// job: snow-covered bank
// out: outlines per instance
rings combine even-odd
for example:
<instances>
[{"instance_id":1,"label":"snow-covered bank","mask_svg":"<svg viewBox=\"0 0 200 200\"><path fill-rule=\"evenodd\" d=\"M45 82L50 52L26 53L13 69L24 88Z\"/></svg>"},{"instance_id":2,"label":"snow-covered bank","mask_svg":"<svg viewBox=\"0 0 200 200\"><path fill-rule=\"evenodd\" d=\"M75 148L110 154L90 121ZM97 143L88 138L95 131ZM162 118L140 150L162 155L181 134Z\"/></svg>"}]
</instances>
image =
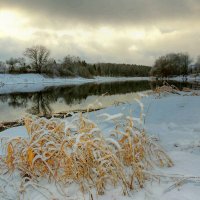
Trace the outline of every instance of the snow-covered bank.
<instances>
[{"instance_id":1,"label":"snow-covered bank","mask_svg":"<svg viewBox=\"0 0 200 200\"><path fill-rule=\"evenodd\" d=\"M161 98L155 98L154 96L144 97L142 101L144 105L145 122L144 126L148 134L155 137L158 142L163 146L174 162L174 167L161 169L156 169L154 173L161 174L168 176L171 175L175 176L196 177L200 177L200 106L200 96L169 95ZM147 199L154 200L198 200L200 196L200 186L199 182L195 183L194 181L184 181L176 185L171 179L166 182L160 182L147 183L145 189L133 193L128 196L123 196L122 191L117 188L111 188L106 191L105 195L98 196L98 200L104 200L108 199L113 200L130 200L128 199L141 200ZM140 107L138 103L134 102L127 104L123 104L118 106L114 106L98 111L94 113L90 113L89 118L96 122L103 131L105 135L110 133L110 131L114 129L116 122L125 116L132 115L137 118L140 116ZM0 135L0 137L13 137L20 136L24 137L28 136L24 127L19 127L4 131ZM70 199L91 199L88 194L82 195L78 188L76 188L72 185L65 189ZM29 199L46 199L37 191L30 188L28 190ZM41 185L50 188L54 194L59 196L54 185L42 182ZM0 180L0 186L3 185L3 180ZM18 179L14 179L13 183L17 183ZM92 198L97 199L95 195ZM25 199L27 199L27 195L25 195ZM113 121L107 119L113 119Z\"/></svg>"},{"instance_id":2,"label":"snow-covered bank","mask_svg":"<svg viewBox=\"0 0 200 200\"><path fill-rule=\"evenodd\" d=\"M48 87L55 86L75 85L79 85L89 83L105 83L114 82L133 81L150 81L157 80L153 77L94 77L93 79L89 79L80 77L72 78L51 78L38 74L22 74L18 75L6 74L0 74L0 94L6 94L18 92L34 92L41 91ZM168 81L172 80L173 81L186 82L184 81L191 82L200 82L200 77L189 76L188 75L187 80L182 77L177 77L166 79Z\"/></svg>"},{"instance_id":3,"label":"snow-covered bank","mask_svg":"<svg viewBox=\"0 0 200 200\"><path fill-rule=\"evenodd\" d=\"M181 76L179 76L167 78L160 79L163 80L169 81L168 80L183 82L181 81L187 82L185 81L190 82L200 82L200 76L199 75L197 76L193 75L189 75L185 77ZM155 77L151 77L151 79L155 80L157 78Z\"/></svg>"},{"instance_id":4,"label":"snow-covered bank","mask_svg":"<svg viewBox=\"0 0 200 200\"><path fill-rule=\"evenodd\" d=\"M51 78L38 74L22 74L18 75L6 74L0 74L0 94L10 93L15 92L33 92L42 90L46 87L52 86L73 85L78 85L88 83L103 83L107 82L128 81L134 81L145 80L149 80L149 78L147 77L95 77L92 79L83 78L79 77L75 78Z\"/></svg>"}]
</instances>

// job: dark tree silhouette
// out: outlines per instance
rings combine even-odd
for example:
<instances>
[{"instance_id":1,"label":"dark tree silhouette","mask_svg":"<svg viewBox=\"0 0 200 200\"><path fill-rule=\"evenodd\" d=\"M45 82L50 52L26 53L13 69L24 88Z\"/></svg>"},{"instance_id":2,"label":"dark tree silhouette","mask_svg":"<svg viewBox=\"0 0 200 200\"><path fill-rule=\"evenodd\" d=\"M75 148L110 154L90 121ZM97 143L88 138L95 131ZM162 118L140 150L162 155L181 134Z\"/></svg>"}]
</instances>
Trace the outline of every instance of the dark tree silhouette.
<instances>
[{"instance_id":1,"label":"dark tree silhouette","mask_svg":"<svg viewBox=\"0 0 200 200\"><path fill-rule=\"evenodd\" d=\"M35 72L41 73L43 68L47 65L50 53L50 51L45 47L41 45L36 45L38 46L34 46L30 48L28 48L25 50L24 55L31 60L32 67L37 71Z\"/></svg>"}]
</instances>

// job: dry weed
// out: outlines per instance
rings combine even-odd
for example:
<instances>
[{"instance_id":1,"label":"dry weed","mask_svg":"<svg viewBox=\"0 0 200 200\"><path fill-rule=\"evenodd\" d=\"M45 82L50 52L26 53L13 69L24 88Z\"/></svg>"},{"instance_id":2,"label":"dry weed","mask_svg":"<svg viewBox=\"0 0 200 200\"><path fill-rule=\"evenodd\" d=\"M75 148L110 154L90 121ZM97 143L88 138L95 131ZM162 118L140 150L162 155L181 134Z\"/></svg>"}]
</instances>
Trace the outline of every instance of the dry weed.
<instances>
[{"instance_id":1,"label":"dry weed","mask_svg":"<svg viewBox=\"0 0 200 200\"><path fill-rule=\"evenodd\" d=\"M178 94L179 94L178 92L180 91L176 86L168 84L165 80L163 83L163 86L159 87L155 87L157 88L153 91L155 93L153 94L157 94L160 98L161 94L169 94L171 93Z\"/></svg>"},{"instance_id":2,"label":"dry weed","mask_svg":"<svg viewBox=\"0 0 200 200\"><path fill-rule=\"evenodd\" d=\"M192 90L190 88L184 87L182 89L183 92L191 92Z\"/></svg>"},{"instance_id":3,"label":"dry weed","mask_svg":"<svg viewBox=\"0 0 200 200\"><path fill-rule=\"evenodd\" d=\"M7 141L6 146L7 149L5 158L3 160L10 172L18 170L23 178L28 177L29 181L44 178L50 181L53 180L60 183L67 183L74 182L79 184L81 191L87 191L95 187L98 194L103 194L108 185L121 186L125 195L130 190L134 190L138 188L143 188L146 180L150 178L148 171L157 166L172 166L173 164L171 160L161 148L150 138L146 134L144 130L140 130L134 127L134 122L129 116L123 126L118 126L114 131L114 137L105 137L95 123L89 120L81 114L73 116L70 123L59 119L52 119L48 120L44 118L40 118L30 115L25 118L25 124L29 137L27 138L16 138Z\"/></svg>"}]
</instances>

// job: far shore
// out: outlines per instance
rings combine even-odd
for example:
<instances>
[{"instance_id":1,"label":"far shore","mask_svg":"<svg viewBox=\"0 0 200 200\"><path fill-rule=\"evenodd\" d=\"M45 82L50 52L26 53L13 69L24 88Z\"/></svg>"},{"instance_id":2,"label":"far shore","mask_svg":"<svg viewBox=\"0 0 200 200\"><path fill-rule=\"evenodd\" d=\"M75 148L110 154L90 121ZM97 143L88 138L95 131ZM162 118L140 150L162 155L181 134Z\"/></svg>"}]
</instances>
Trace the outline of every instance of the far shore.
<instances>
[{"instance_id":1,"label":"far shore","mask_svg":"<svg viewBox=\"0 0 200 200\"><path fill-rule=\"evenodd\" d=\"M64 78L58 77L52 78L39 74L0 74L0 94L4 94L16 92L31 92L40 91L47 87L56 86L79 85L89 83L96 83L96 84L113 82L132 81L157 81L155 80L163 81L167 81L169 80L183 82L181 81L190 82L200 82L200 76L195 77L193 76L187 76L187 78L184 78L181 76L170 78L158 79L155 77L103 77L97 76L91 79L87 78L79 77L72 78L70 77Z\"/></svg>"}]
</instances>

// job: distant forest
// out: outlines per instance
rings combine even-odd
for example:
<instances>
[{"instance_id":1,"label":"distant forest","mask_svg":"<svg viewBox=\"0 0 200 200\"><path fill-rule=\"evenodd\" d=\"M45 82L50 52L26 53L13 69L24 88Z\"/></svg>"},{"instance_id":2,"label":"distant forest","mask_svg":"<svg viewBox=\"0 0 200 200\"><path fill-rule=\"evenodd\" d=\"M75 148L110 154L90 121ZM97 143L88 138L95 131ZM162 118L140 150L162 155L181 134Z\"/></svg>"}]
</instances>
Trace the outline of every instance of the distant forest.
<instances>
[{"instance_id":1,"label":"distant forest","mask_svg":"<svg viewBox=\"0 0 200 200\"><path fill-rule=\"evenodd\" d=\"M43 46L38 45L28 48L26 48L24 52L24 57L18 58L12 58L12 57L5 62L0 61L0 73L10 73L14 74L29 73L35 73L44 74L51 77L76 77L78 76L86 78L92 78L95 76L125 77L145 77L149 76L162 77L167 77L175 75L181 75L185 76L189 74L196 74L200 73L200 57L198 57L196 63L191 66L192 60L187 53L173 53L162 56L157 59L152 67L150 66L131 64L102 63L98 63L92 64L85 61L78 57L69 55L65 56L62 60L58 61L50 57L50 50Z\"/></svg>"}]
</instances>

